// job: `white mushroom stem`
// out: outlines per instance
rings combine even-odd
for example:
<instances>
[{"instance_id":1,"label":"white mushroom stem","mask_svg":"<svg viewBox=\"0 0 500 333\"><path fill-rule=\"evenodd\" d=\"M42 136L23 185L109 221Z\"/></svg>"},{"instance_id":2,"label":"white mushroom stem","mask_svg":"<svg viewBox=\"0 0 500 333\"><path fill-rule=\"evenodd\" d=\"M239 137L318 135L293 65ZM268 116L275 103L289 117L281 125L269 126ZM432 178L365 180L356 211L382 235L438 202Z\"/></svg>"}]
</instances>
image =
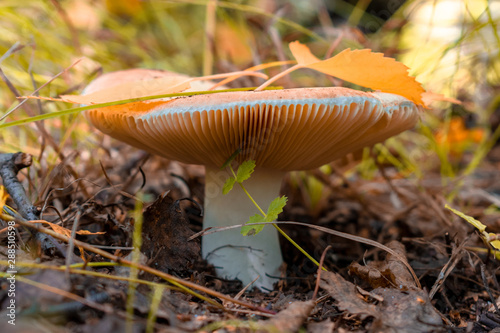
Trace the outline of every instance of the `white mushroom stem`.
<instances>
[{"instance_id":1,"label":"white mushroom stem","mask_svg":"<svg viewBox=\"0 0 500 333\"><path fill-rule=\"evenodd\" d=\"M230 279L240 279L244 286L258 278L254 285L259 288L272 290L273 286L280 274L279 268L282 263L282 258L277 229L267 224L259 234L251 236L242 236L240 228L226 230L203 236L202 243L202 254L207 261L215 266L218 276ZM229 176L227 172L214 167L206 167L205 189L204 228L230 226L247 222L250 217L260 212L237 183L227 195L222 195L222 187ZM281 171L256 169L249 179L243 182L244 187L265 212L268 206L279 194L281 183L285 172Z\"/></svg>"}]
</instances>

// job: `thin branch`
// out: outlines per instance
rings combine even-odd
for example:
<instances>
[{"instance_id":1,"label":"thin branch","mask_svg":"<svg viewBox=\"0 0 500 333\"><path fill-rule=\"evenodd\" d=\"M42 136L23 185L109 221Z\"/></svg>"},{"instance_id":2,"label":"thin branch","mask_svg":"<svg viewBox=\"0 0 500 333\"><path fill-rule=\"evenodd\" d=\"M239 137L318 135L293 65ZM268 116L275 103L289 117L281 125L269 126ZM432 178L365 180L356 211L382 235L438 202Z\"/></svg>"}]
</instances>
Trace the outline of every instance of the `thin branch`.
<instances>
[{"instance_id":1,"label":"thin branch","mask_svg":"<svg viewBox=\"0 0 500 333\"><path fill-rule=\"evenodd\" d=\"M31 155L23 153L16 153L14 154L0 154L0 176L8 193L16 205L18 213L24 218L28 220L38 220L39 216L39 211L31 202L26 193L23 186L19 181L17 177L18 172L24 168L28 167L32 164L32 159ZM64 255L64 251L60 244L56 240L49 236L42 233L35 233L36 239L39 243L43 251L46 252L54 248L56 249Z\"/></svg>"},{"instance_id":2,"label":"thin branch","mask_svg":"<svg viewBox=\"0 0 500 333\"><path fill-rule=\"evenodd\" d=\"M316 284L312 298L312 300L316 300L317 295L319 288L321 276L322 269L326 255L326 253L333 247L330 245L328 245L324 250L321 257L319 266L317 272L317 277Z\"/></svg>"}]
</instances>

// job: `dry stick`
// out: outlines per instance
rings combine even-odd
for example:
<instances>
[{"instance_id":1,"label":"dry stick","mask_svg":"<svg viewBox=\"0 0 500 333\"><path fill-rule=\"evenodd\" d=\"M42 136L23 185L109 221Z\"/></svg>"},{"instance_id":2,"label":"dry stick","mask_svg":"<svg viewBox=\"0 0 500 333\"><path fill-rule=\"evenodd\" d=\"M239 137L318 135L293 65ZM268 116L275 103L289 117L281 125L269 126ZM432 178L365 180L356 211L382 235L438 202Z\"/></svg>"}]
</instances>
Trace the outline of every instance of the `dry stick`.
<instances>
[{"instance_id":1,"label":"dry stick","mask_svg":"<svg viewBox=\"0 0 500 333\"><path fill-rule=\"evenodd\" d=\"M44 127L42 122L34 122L35 125L40 133L53 149L56 153L61 161L62 162L66 161L66 156L62 153L59 147L51 136ZM0 76L7 85L10 91L14 94L16 98L21 97L21 95L18 90L14 87L10 81L5 75L0 66ZM27 103L23 107L30 117L34 117L35 113ZM72 175L74 179L79 179L78 175L71 165L67 165L68 171ZM88 197L90 195L82 184L81 188L84 195Z\"/></svg>"},{"instance_id":2,"label":"dry stick","mask_svg":"<svg viewBox=\"0 0 500 333\"><path fill-rule=\"evenodd\" d=\"M483 263L481 263L480 267L481 273L481 277L483 281L484 286L495 308L497 314L500 313L500 311L495 299L488 285L488 282L486 278L485 271L486 265Z\"/></svg>"},{"instance_id":3,"label":"dry stick","mask_svg":"<svg viewBox=\"0 0 500 333\"><path fill-rule=\"evenodd\" d=\"M454 269L458 262L462 257L465 253L464 248L469 238L466 238L458 247L454 249L451 256L449 260L442 269L439 274L437 279L434 284L429 293L429 299L432 300L437 291L440 289L444 282Z\"/></svg>"},{"instance_id":4,"label":"dry stick","mask_svg":"<svg viewBox=\"0 0 500 333\"><path fill-rule=\"evenodd\" d=\"M167 273L165 273L142 264L135 264L131 261L119 257L111 254L79 240L74 239L73 241L75 245L118 263L121 263L130 267L134 266L143 271L160 277L166 280L170 283L177 286L181 285L182 286L200 291L228 302L234 303L250 309L259 311L270 314L275 314L275 312L246 302L234 299L228 296L188 281L183 280ZM20 225L34 229L40 233L44 233L67 243L70 241L70 238L64 235L55 232L49 229L43 227L38 224L31 223L23 219L17 218L13 218ZM3 214L0 214L0 218L12 218Z\"/></svg>"},{"instance_id":5,"label":"dry stick","mask_svg":"<svg viewBox=\"0 0 500 333\"><path fill-rule=\"evenodd\" d=\"M23 153L16 153L14 154L0 154L0 176L8 193L15 203L18 211L21 216L28 220L37 220L39 216L37 208L33 206L17 177L17 173L22 169L30 166L32 162L31 155ZM49 236L42 233L36 233L36 238L44 252L52 248L55 248L64 255L64 250L56 240Z\"/></svg>"},{"instance_id":6,"label":"dry stick","mask_svg":"<svg viewBox=\"0 0 500 333\"><path fill-rule=\"evenodd\" d=\"M71 261L74 248L74 240L76 237L76 233L79 223L80 219L82 215L82 211L80 210L79 209L73 221L73 225L71 231L71 236L67 252L65 264L67 268L65 274L68 281L70 280L70 277L69 268L72 262Z\"/></svg>"},{"instance_id":7,"label":"dry stick","mask_svg":"<svg viewBox=\"0 0 500 333\"><path fill-rule=\"evenodd\" d=\"M327 251L331 249L333 247L330 245L328 245L324 250L320 259L320 263L317 271L317 275L316 284L312 298L312 300L316 300L317 295L319 288L321 275L322 269L326 255Z\"/></svg>"},{"instance_id":8,"label":"dry stick","mask_svg":"<svg viewBox=\"0 0 500 333\"><path fill-rule=\"evenodd\" d=\"M295 65L280 73L274 76L255 89L254 91L260 91L264 89L270 85L272 83L290 73L296 70L304 67L304 65L298 64Z\"/></svg>"}]
</instances>

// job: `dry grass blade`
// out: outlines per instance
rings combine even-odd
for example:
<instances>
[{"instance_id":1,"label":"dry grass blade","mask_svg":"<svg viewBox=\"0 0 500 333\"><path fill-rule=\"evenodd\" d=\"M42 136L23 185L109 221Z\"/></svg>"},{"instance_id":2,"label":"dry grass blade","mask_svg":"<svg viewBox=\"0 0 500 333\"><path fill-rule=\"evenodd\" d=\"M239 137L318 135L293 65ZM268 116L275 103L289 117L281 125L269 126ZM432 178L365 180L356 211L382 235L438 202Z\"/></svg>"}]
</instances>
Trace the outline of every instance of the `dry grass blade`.
<instances>
[{"instance_id":1,"label":"dry grass blade","mask_svg":"<svg viewBox=\"0 0 500 333\"><path fill-rule=\"evenodd\" d=\"M137 279L131 279L128 277L112 275L88 270L83 269L79 269L73 268L77 265L72 265L69 269L65 266L56 266L26 262L19 261L15 263L17 268L25 268L45 270L51 270L61 272L66 272L67 269L70 274L75 274L84 275L111 280L130 282L141 284L153 287L163 286L164 287L173 290L181 290L175 286L165 285L145 280ZM109 262L100 262L96 263L89 263L86 267L101 267L105 265L93 265L96 264L104 264L107 266L119 266L115 263ZM8 266L8 261L0 260L0 266Z\"/></svg>"},{"instance_id":2,"label":"dry grass blade","mask_svg":"<svg viewBox=\"0 0 500 333\"><path fill-rule=\"evenodd\" d=\"M65 291L61 289L46 285L26 278L22 276L16 275L16 281L25 283L48 291L62 296L79 302L85 305L103 312L106 313L112 313L113 310L102 305L84 298L69 292Z\"/></svg>"},{"instance_id":3,"label":"dry grass blade","mask_svg":"<svg viewBox=\"0 0 500 333\"><path fill-rule=\"evenodd\" d=\"M457 247L453 249L452 253L448 261L439 274L438 277L429 293L429 298L432 299L436 293L440 288L443 284L446 279L453 270L459 261L465 253L464 247L468 240L467 238Z\"/></svg>"},{"instance_id":4,"label":"dry grass blade","mask_svg":"<svg viewBox=\"0 0 500 333\"><path fill-rule=\"evenodd\" d=\"M36 95L38 92L49 84L54 80L82 61L83 58L77 59L74 63L69 66L65 68L60 72L54 76L35 90L17 105L11 109L6 112L1 118L0 116L0 121L2 121L15 111L20 107L28 100L32 97Z\"/></svg>"},{"instance_id":5,"label":"dry grass blade","mask_svg":"<svg viewBox=\"0 0 500 333\"><path fill-rule=\"evenodd\" d=\"M411 266L409 264L407 260L398 253L386 246L376 241L334 230L319 226L306 223L290 221L279 221L275 222L271 222L249 223L217 228L214 227L205 229L197 233L189 238L191 239L216 232L237 228L241 228L243 226L274 224L283 224L304 226L333 235L347 239L379 248L389 253L402 262L411 274L417 287L421 289L422 287L418 278Z\"/></svg>"},{"instance_id":6,"label":"dry grass blade","mask_svg":"<svg viewBox=\"0 0 500 333\"><path fill-rule=\"evenodd\" d=\"M281 66L289 64L293 64L297 61L291 60L287 60L289 61L277 61L258 65L245 69L245 71L250 71L248 72L256 71L268 68L277 66ZM233 81L239 78L241 76L235 75L230 77L229 77L219 82L209 89L209 90L213 90L217 88Z\"/></svg>"}]
</instances>

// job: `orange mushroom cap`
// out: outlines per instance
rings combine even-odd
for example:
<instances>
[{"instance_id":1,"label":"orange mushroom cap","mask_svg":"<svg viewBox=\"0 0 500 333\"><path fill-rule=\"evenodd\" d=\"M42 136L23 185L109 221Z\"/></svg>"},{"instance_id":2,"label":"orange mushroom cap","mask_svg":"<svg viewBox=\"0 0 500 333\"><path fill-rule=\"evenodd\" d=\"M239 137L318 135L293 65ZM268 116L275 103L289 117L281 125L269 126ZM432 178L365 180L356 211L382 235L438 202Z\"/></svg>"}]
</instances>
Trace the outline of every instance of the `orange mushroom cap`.
<instances>
[{"instance_id":1,"label":"orange mushroom cap","mask_svg":"<svg viewBox=\"0 0 500 333\"><path fill-rule=\"evenodd\" d=\"M413 127L419 119L419 108L412 102L398 95L377 92L369 93L346 88L335 87L331 88L305 88L248 92L225 92L208 95L197 95L172 99L132 103L87 111L87 118L101 131L120 140L160 156L186 163L220 167L237 149L241 149L237 161L253 159L259 167L286 171L312 169L330 162L360 148L380 142L394 135Z\"/></svg>"}]
</instances>

